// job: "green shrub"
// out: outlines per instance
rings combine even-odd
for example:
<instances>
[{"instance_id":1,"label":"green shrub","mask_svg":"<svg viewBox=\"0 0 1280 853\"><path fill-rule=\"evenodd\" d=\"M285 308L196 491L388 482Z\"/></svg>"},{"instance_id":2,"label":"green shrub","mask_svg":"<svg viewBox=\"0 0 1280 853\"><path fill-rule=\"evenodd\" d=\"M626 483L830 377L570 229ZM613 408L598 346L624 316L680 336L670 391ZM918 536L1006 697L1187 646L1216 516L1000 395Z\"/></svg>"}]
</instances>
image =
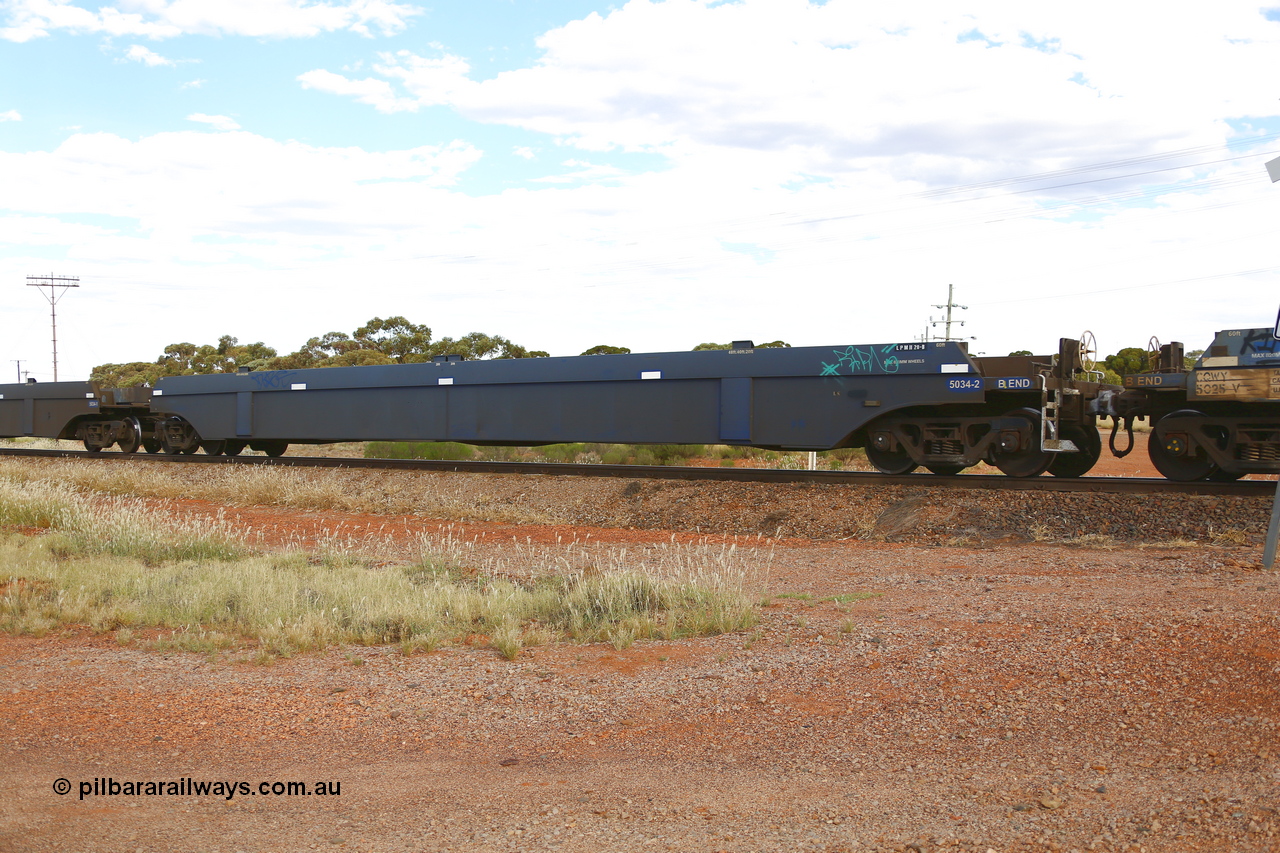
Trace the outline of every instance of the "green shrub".
<instances>
[{"instance_id":1,"label":"green shrub","mask_svg":"<svg viewBox=\"0 0 1280 853\"><path fill-rule=\"evenodd\" d=\"M578 457L589 451L586 443L569 443L567 444L557 444L541 446L533 449L535 454L548 462L559 463L574 463L578 461Z\"/></svg>"},{"instance_id":2,"label":"green shrub","mask_svg":"<svg viewBox=\"0 0 1280 853\"><path fill-rule=\"evenodd\" d=\"M365 448L365 458L441 460L446 461L470 460L476 458L476 447L455 442L368 442Z\"/></svg>"}]
</instances>

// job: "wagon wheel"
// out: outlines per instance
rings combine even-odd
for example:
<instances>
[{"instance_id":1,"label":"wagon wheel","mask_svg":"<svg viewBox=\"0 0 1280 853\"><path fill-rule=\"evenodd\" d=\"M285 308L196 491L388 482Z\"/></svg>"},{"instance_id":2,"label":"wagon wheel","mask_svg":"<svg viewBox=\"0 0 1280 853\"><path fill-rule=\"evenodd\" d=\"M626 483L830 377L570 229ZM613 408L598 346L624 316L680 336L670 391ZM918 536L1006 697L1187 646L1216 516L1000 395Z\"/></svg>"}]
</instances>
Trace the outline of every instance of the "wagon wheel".
<instances>
[{"instance_id":1,"label":"wagon wheel","mask_svg":"<svg viewBox=\"0 0 1280 853\"><path fill-rule=\"evenodd\" d=\"M1030 427L1031 443L1025 446L1015 446L1011 437L1010 446L998 445L993 455L993 461L996 467L1007 476L1020 478L1039 476L1051 465L1053 455L1041 449L1039 440L1040 428L1040 414L1036 409L1022 408L1006 413L1005 417L1010 418L1016 417L1026 420Z\"/></svg>"},{"instance_id":2,"label":"wagon wheel","mask_svg":"<svg viewBox=\"0 0 1280 853\"><path fill-rule=\"evenodd\" d=\"M190 441L184 444L176 444L171 441L167 433L163 437L160 442L163 453L170 455L193 455L199 448L199 443L196 441Z\"/></svg>"},{"instance_id":3,"label":"wagon wheel","mask_svg":"<svg viewBox=\"0 0 1280 853\"><path fill-rule=\"evenodd\" d=\"M892 475L907 474L915 470L917 465L906 451L900 447L894 450L883 450L876 448L874 444L868 443L865 448L868 461L878 470L882 473Z\"/></svg>"},{"instance_id":4,"label":"wagon wheel","mask_svg":"<svg viewBox=\"0 0 1280 853\"><path fill-rule=\"evenodd\" d=\"M247 447L247 442L232 440L226 440L223 452L225 456L238 456Z\"/></svg>"},{"instance_id":5,"label":"wagon wheel","mask_svg":"<svg viewBox=\"0 0 1280 853\"><path fill-rule=\"evenodd\" d=\"M194 455L201 447L201 437L191 424L181 417L171 416L162 424L157 426L157 435L163 448L164 453L171 455Z\"/></svg>"},{"instance_id":6,"label":"wagon wheel","mask_svg":"<svg viewBox=\"0 0 1280 853\"><path fill-rule=\"evenodd\" d=\"M116 443L121 453L135 453L143 443L141 432L141 427L137 419L131 417L123 420Z\"/></svg>"},{"instance_id":7,"label":"wagon wheel","mask_svg":"<svg viewBox=\"0 0 1280 853\"><path fill-rule=\"evenodd\" d=\"M966 465L953 463L926 463L925 467L933 474L943 476L950 476L958 474L965 469Z\"/></svg>"},{"instance_id":8,"label":"wagon wheel","mask_svg":"<svg viewBox=\"0 0 1280 853\"><path fill-rule=\"evenodd\" d=\"M141 440L142 449L149 454L154 454L159 453L163 450L163 446L161 442L153 437L144 437Z\"/></svg>"},{"instance_id":9,"label":"wagon wheel","mask_svg":"<svg viewBox=\"0 0 1280 853\"><path fill-rule=\"evenodd\" d=\"M224 440L213 440L203 442L200 444L206 455L215 456L222 455L226 447L227 442Z\"/></svg>"},{"instance_id":10,"label":"wagon wheel","mask_svg":"<svg viewBox=\"0 0 1280 853\"><path fill-rule=\"evenodd\" d=\"M1077 453L1055 453L1048 469L1050 474L1060 477L1080 477L1085 475L1096 463L1100 457L1102 448L1102 440L1096 425L1090 424L1079 426L1062 426L1061 437L1071 441L1080 449Z\"/></svg>"},{"instance_id":11,"label":"wagon wheel","mask_svg":"<svg viewBox=\"0 0 1280 853\"><path fill-rule=\"evenodd\" d=\"M1201 447L1189 448L1189 437L1178 431L1162 435L1158 425L1169 418L1178 417L1203 418L1203 414L1193 410L1178 410L1153 423L1148 443L1148 454L1153 464L1162 475L1170 480L1188 482L1208 479L1220 470Z\"/></svg>"},{"instance_id":12,"label":"wagon wheel","mask_svg":"<svg viewBox=\"0 0 1280 853\"><path fill-rule=\"evenodd\" d=\"M251 442L249 445L251 449L265 453L268 457L278 457L284 454L288 448L288 442L280 440L261 440L263 441Z\"/></svg>"}]
</instances>

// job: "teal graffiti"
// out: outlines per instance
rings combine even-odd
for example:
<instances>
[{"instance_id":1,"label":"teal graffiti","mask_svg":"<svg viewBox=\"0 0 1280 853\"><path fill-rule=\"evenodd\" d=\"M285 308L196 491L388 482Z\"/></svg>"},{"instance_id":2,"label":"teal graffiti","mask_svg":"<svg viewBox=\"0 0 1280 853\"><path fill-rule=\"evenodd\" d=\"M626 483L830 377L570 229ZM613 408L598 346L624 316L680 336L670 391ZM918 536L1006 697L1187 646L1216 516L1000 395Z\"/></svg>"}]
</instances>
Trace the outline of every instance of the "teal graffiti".
<instances>
[{"instance_id":1,"label":"teal graffiti","mask_svg":"<svg viewBox=\"0 0 1280 853\"><path fill-rule=\"evenodd\" d=\"M900 366L897 356L892 354L897 348L896 343L880 347L878 352L875 347L861 347L851 346L841 350L832 350L837 357L836 363L820 362L822 366L821 376L863 373L896 373Z\"/></svg>"}]
</instances>

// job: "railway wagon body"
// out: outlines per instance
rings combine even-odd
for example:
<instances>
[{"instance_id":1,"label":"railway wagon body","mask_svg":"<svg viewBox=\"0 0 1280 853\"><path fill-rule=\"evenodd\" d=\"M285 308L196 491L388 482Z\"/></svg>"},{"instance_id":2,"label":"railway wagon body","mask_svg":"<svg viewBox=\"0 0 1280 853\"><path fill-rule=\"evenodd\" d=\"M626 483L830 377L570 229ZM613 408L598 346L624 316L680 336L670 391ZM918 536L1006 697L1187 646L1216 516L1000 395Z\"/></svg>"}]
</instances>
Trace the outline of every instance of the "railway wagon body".
<instances>
[{"instance_id":1,"label":"railway wagon body","mask_svg":"<svg viewBox=\"0 0 1280 853\"><path fill-rule=\"evenodd\" d=\"M724 444L795 450L865 447L870 462L886 473L906 473L921 465L937 473L953 473L985 460L1012 476L1083 475L1097 459L1102 445L1094 422L1099 403L1118 389L1100 385L1085 371L1080 342L1063 338L1058 355L974 359L959 342L898 343L831 347L757 348L743 340L727 350L479 361L450 356L423 363L163 377L153 389L103 389L88 383L0 386L0 419L11 405L18 414L0 421L0 434L80 439L91 452L116 443L125 451L237 454L247 446L277 456L290 444L382 440L453 441L484 445L534 445L566 442ZM23 420L28 410L44 414Z\"/></svg>"},{"instance_id":2,"label":"railway wagon body","mask_svg":"<svg viewBox=\"0 0 1280 853\"><path fill-rule=\"evenodd\" d=\"M188 422L199 440L305 443L381 440L454 441L482 445L533 445L580 441L622 443L740 444L783 449L827 449L845 445L857 428L878 412L921 404L940 407L974 395L975 390L950 381L974 373L973 363L957 343L899 344L858 347L758 348L741 341L730 350L474 361L447 356L423 363L161 378L157 384L152 407Z\"/></svg>"},{"instance_id":3,"label":"railway wagon body","mask_svg":"<svg viewBox=\"0 0 1280 853\"><path fill-rule=\"evenodd\" d=\"M1124 377L1124 393L1115 401L1116 413L1123 419L1148 418L1152 429L1147 448L1153 464L1166 478L1183 481L1237 479L1249 473L1275 473L1280 471L1280 342L1269 328L1222 330L1189 371L1183 360L1183 344L1177 342L1153 349L1151 371Z\"/></svg>"},{"instance_id":4,"label":"railway wagon body","mask_svg":"<svg viewBox=\"0 0 1280 853\"><path fill-rule=\"evenodd\" d=\"M246 444L275 454L291 443L384 440L453 441L485 445L534 445L566 442L724 444L798 450L864 446L877 468L903 474L920 465L945 473L989 459L1014 476L1038 475L1063 453L1062 473L1082 473L1096 461L1100 448L1091 407L1101 385L1077 380L1079 343L1065 340L1066 364L1056 357L974 360L958 342L898 343L832 347L758 348L743 340L728 350L485 361L443 357L427 363L168 377L157 382L150 410L166 415L160 426L165 447L181 452L236 452Z\"/></svg>"}]
</instances>

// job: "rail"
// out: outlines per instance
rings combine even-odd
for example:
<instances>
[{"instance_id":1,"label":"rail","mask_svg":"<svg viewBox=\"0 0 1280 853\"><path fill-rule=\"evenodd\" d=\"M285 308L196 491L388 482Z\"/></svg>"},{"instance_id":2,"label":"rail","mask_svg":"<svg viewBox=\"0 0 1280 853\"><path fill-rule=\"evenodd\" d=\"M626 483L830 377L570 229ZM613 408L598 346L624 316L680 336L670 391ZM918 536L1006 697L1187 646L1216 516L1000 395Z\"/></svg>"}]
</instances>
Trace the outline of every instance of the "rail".
<instances>
[{"instance_id":1,"label":"rail","mask_svg":"<svg viewBox=\"0 0 1280 853\"><path fill-rule=\"evenodd\" d=\"M1155 478L1123 478L1101 477L1061 478L1048 475L1026 478L1014 478L1001 475L962 474L951 476L928 474L889 475L872 472L820 471L785 469L737 468L514 462L377 459L334 457L294 457L179 455L0 448L0 457L61 458L100 461L104 463L248 465L441 472L600 477L735 482L836 484L869 486L888 485L908 485L913 487L1021 491L1089 492L1127 494L1183 494L1268 497L1276 491L1275 481L1263 480L1177 482Z\"/></svg>"}]
</instances>

